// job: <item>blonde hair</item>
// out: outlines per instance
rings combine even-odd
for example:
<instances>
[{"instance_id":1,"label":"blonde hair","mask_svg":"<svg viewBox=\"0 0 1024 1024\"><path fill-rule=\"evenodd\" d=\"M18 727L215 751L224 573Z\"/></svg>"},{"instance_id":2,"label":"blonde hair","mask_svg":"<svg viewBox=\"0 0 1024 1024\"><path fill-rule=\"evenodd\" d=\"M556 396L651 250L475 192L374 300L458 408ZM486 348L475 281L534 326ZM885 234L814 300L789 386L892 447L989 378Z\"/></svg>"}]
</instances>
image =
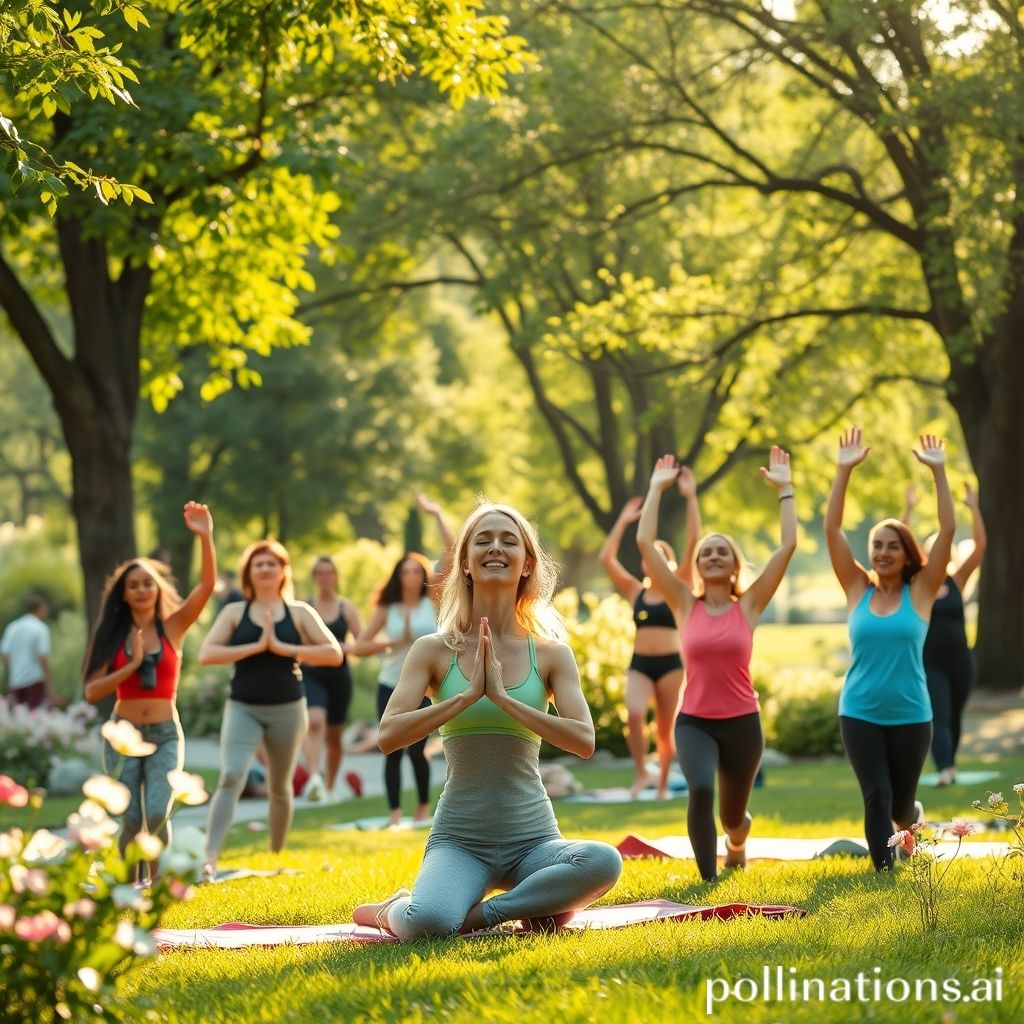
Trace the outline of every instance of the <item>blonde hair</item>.
<instances>
[{"instance_id":1,"label":"blonde hair","mask_svg":"<svg viewBox=\"0 0 1024 1024\"><path fill-rule=\"evenodd\" d=\"M516 622L530 634L557 640L565 640L567 635L561 619L551 604L557 581L557 566L540 545L536 530L522 514L510 506L482 500L465 521L455 542L452 565L442 587L438 616L438 632L447 646L456 651L464 650L467 636L473 631L473 580L463 569L468 559L468 547L483 517L491 512L500 514L511 520L522 538L531 570L520 579L516 594Z\"/></svg>"},{"instance_id":2,"label":"blonde hair","mask_svg":"<svg viewBox=\"0 0 1024 1024\"><path fill-rule=\"evenodd\" d=\"M737 571L731 586L731 595L737 599L744 593L748 585L749 566L735 540L729 535L718 532L711 532L700 539L695 548L693 558L693 571L692 575L694 597L703 597L705 591L703 579L700 575L698 566L700 554L704 546L711 538L716 537L723 539L728 546L737 564Z\"/></svg>"}]
</instances>

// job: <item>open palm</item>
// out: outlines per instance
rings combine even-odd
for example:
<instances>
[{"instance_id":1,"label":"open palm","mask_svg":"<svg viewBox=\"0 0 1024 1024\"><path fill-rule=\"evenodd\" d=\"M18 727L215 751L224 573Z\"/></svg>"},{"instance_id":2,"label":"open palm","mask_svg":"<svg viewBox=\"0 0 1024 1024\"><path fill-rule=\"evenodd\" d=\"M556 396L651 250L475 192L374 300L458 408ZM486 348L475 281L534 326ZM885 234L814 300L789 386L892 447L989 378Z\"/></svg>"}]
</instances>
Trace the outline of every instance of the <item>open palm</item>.
<instances>
[{"instance_id":1,"label":"open palm","mask_svg":"<svg viewBox=\"0 0 1024 1024\"><path fill-rule=\"evenodd\" d=\"M871 449L864 447L862 441L862 433L859 427L854 427L841 435L838 459L838 466L854 467L865 460Z\"/></svg>"},{"instance_id":2,"label":"open palm","mask_svg":"<svg viewBox=\"0 0 1024 1024\"><path fill-rule=\"evenodd\" d=\"M920 443L920 450L914 448L913 453L919 462L932 468L944 465L946 461L945 440L934 435L921 435L919 439Z\"/></svg>"},{"instance_id":3,"label":"open palm","mask_svg":"<svg viewBox=\"0 0 1024 1024\"><path fill-rule=\"evenodd\" d=\"M657 460L650 481L651 486L659 491L663 491L671 485L677 478L679 471L674 455L666 454Z\"/></svg>"},{"instance_id":4,"label":"open palm","mask_svg":"<svg viewBox=\"0 0 1024 1024\"><path fill-rule=\"evenodd\" d=\"M769 484L777 488L781 488L792 483L792 474L789 453L777 445L773 445L770 452L769 467L760 467L760 472L764 480Z\"/></svg>"}]
</instances>

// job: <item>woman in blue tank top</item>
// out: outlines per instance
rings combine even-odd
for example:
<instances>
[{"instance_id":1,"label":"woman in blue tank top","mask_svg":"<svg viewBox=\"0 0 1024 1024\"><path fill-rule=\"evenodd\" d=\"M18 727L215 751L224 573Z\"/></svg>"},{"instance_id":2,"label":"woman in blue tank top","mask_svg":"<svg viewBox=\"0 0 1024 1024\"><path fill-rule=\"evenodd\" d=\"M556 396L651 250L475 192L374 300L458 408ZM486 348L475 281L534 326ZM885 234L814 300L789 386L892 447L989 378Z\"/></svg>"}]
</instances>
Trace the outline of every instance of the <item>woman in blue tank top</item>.
<instances>
[{"instance_id":1,"label":"woman in blue tank top","mask_svg":"<svg viewBox=\"0 0 1024 1024\"><path fill-rule=\"evenodd\" d=\"M509 506L483 504L468 518L458 538L452 570L442 590L438 634L417 639L406 659L401 677L380 722L379 743L385 752L410 744L440 728L449 772L413 892L402 890L383 902L356 907L354 921L378 927L403 939L456 934L518 919L531 928L555 928L610 889L621 871L621 857L606 843L563 840L539 775L539 750L542 739L584 758L593 754L595 738L590 712L581 690L578 669L549 603L555 584L555 570L529 523ZM548 715L548 703L554 703L559 716Z\"/></svg>"},{"instance_id":2,"label":"woman in blue tank top","mask_svg":"<svg viewBox=\"0 0 1024 1024\"><path fill-rule=\"evenodd\" d=\"M865 460L870 450L863 446L860 428L854 428L841 437L837 471L825 516L825 533L833 569L846 594L852 659L840 696L839 711L843 742L863 795L866 839L876 870L890 867L893 853L887 841L896 829L905 829L923 817L923 808L916 801L916 789L931 741L932 713L923 664L923 648L932 606L943 582L955 528L953 502L945 471L944 441L931 435L921 436L921 451L914 450L915 457L933 472L940 528L929 559L926 563L910 529L897 519L886 519L874 527L869 537L870 571L856 561L841 527L846 493L852 470Z\"/></svg>"}]
</instances>

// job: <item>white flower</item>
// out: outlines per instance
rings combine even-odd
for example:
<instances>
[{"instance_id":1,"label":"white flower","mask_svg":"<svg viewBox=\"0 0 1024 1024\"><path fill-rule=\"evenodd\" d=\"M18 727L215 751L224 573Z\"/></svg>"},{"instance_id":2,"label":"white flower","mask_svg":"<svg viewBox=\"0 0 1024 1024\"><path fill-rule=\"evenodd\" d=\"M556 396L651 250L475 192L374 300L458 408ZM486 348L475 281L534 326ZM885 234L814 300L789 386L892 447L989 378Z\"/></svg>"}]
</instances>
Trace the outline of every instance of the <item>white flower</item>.
<instances>
[{"instance_id":1,"label":"white flower","mask_svg":"<svg viewBox=\"0 0 1024 1024\"><path fill-rule=\"evenodd\" d=\"M194 879L206 861L206 836L201 830L193 826L175 829L170 843L163 851L159 863L161 873Z\"/></svg>"},{"instance_id":2,"label":"white flower","mask_svg":"<svg viewBox=\"0 0 1024 1024\"><path fill-rule=\"evenodd\" d=\"M1013 786L1013 791L1019 795L1024 796L1024 783L1018 783Z\"/></svg>"},{"instance_id":3,"label":"white flower","mask_svg":"<svg viewBox=\"0 0 1024 1024\"><path fill-rule=\"evenodd\" d=\"M141 831L135 835L133 841L139 848L142 858L147 861L152 861L157 859L164 847L162 840L158 837L148 832Z\"/></svg>"},{"instance_id":4,"label":"white flower","mask_svg":"<svg viewBox=\"0 0 1024 1024\"><path fill-rule=\"evenodd\" d=\"M98 992L101 984L101 977L95 969L90 967L81 967L77 973L78 977L86 988L93 993Z\"/></svg>"},{"instance_id":5,"label":"white flower","mask_svg":"<svg viewBox=\"0 0 1024 1024\"><path fill-rule=\"evenodd\" d=\"M117 815L124 813L128 806L131 798L130 790L123 784L105 775L95 775L86 780L82 787L84 795L103 806L109 813Z\"/></svg>"},{"instance_id":6,"label":"white flower","mask_svg":"<svg viewBox=\"0 0 1024 1024\"><path fill-rule=\"evenodd\" d=\"M138 912L145 912L152 908L152 901L146 897L131 884L122 884L114 887L111 891L111 899L119 909L131 909Z\"/></svg>"},{"instance_id":7,"label":"white flower","mask_svg":"<svg viewBox=\"0 0 1024 1024\"><path fill-rule=\"evenodd\" d=\"M128 920L121 920L118 924L114 934L114 941L123 948L141 956L152 955L156 953L156 944L149 932L132 925Z\"/></svg>"},{"instance_id":8,"label":"white flower","mask_svg":"<svg viewBox=\"0 0 1024 1024\"><path fill-rule=\"evenodd\" d=\"M172 789L172 799L188 806L197 806L206 802L209 798L204 781L201 776L180 770L173 770L168 773L167 777Z\"/></svg>"},{"instance_id":9,"label":"white flower","mask_svg":"<svg viewBox=\"0 0 1024 1024\"><path fill-rule=\"evenodd\" d=\"M124 719L107 721L101 728L101 735L118 754L127 757L143 757L155 753L156 745L144 740L134 725Z\"/></svg>"},{"instance_id":10,"label":"white flower","mask_svg":"<svg viewBox=\"0 0 1024 1024\"><path fill-rule=\"evenodd\" d=\"M15 864L8 870L8 877L14 892L20 894L26 891L38 896L45 895L49 887L49 881L46 872L38 868L30 869L21 864Z\"/></svg>"},{"instance_id":11,"label":"white flower","mask_svg":"<svg viewBox=\"0 0 1024 1024\"><path fill-rule=\"evenodd\" d=\"M57 862L63 859L67 852L68 846L67 842L62 838L45 829L39 829L32 834L22 853L23 858L27 863L48 862Z\"/></svg>"},{"instance_id":12,"label":"white flower","mask_svg":"<svg viewBox=\"0 0 1024 1024\"><path fill-rule=\"evenodd\" d=\"M1000 804L1004 803L1003 795L1000 791L999 793L989 793L988 800L989 807L994 808L998 807Z\"/></svg>"},{"instance_id":13,"label":"white flower","mask_svg":"<svg viewBox=\"0 0 1024 1024\"><path fill-rule=\"evenodd\" d=\"M0 859L12 859L18 855L22 849L23 833L21 829L16 828L0 833Z\"/></svg>"},{"instance_id":14,"label":"white flower","mask_svg":"<svg viewBox=\"0 0 1024 1024\"><path fill-rule=\"evenodd\" d=\"M67 820L69 838L89 851L108 847L118 830L117 824L108 817L103 807L91 800L86 799L80 806L79 811L70 815Z\"/></svg>"}]
</instances>

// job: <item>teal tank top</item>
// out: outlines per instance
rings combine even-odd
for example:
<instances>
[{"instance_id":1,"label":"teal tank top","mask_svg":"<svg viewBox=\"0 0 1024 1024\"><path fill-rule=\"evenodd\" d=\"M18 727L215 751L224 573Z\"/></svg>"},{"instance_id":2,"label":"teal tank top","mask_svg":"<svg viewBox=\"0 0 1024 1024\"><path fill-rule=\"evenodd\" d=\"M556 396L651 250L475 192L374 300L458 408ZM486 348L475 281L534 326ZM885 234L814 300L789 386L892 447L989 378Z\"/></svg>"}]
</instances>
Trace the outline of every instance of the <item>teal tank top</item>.
<instances>
[{"instance_id":1,"label":"teal tank top","mask_svg":"<svg viewBox=\"0 0 1024 1024\"><path fill-rule=\"evenodd\" d=\"M904 584L898 610L890 616L878 616L870 610L870 600L876 588L869 586L861 600L850 614L848 623L852 658L840 695L839 714L880 725L901 725L925 723L932 720L932 711L923 664L923 647L929 623L913 609L909 584Z\"/></svg>"},{"instance_id":2,"label":"teal tank top","mask_svg":"<svg viewBox=\"0 0 1024 1024\"><path fill-rule=\"evenodd\" d=\"M483 696L469 707L441 726L439 731L444 741L456 736L497 734L515 736L531 740L540 746L541 738L520 722L497 707L487 696ZM534 639L529 637L529 646L531 667L525 679L517 685L505 687L513 698L540 711L547 711L549 698L546 687L537 667ZM459 667L457 654L453 654L445 676L432 699L434 704L457 695L469 688L469 682Z\"/></svg>"}]
</instances>

